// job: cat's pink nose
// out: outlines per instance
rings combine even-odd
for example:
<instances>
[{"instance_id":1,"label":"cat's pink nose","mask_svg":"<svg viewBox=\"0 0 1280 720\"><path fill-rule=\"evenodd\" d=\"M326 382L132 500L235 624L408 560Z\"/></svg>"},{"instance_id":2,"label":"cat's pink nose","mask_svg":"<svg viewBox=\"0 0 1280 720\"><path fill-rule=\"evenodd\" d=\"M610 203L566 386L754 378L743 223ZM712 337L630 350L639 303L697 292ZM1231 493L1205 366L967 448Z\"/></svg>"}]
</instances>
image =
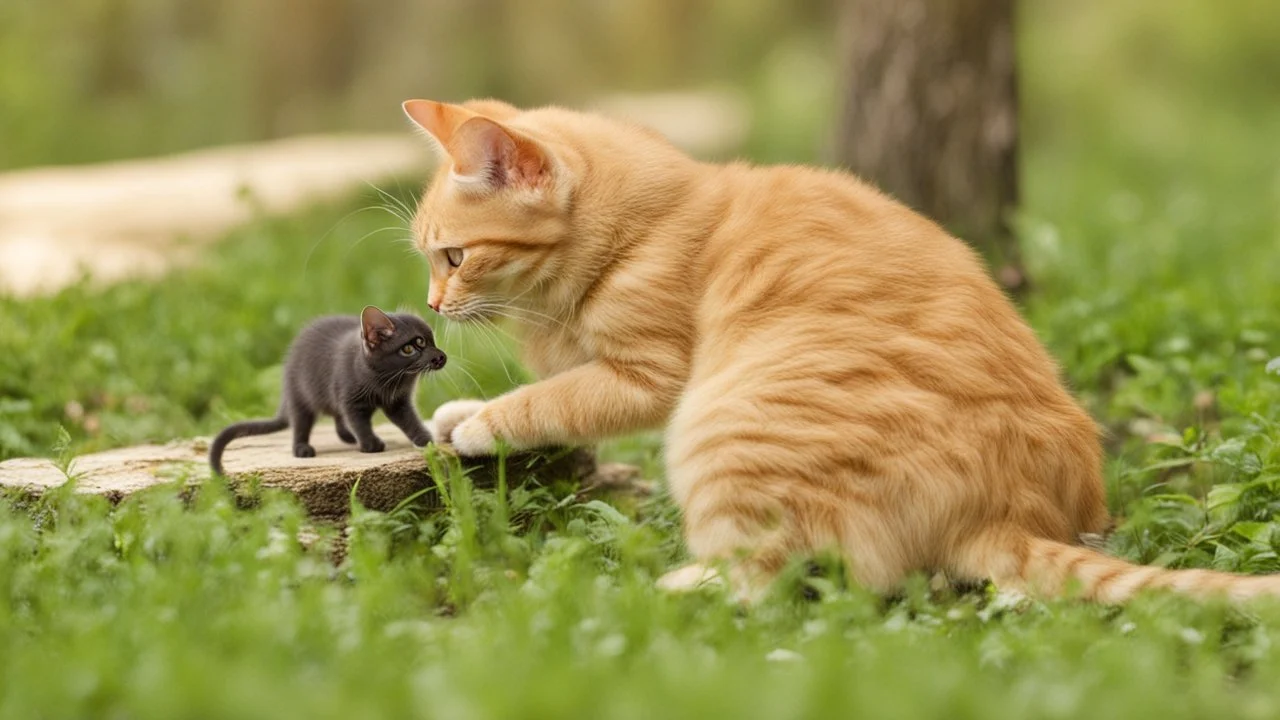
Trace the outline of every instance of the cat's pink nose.
<instances>
[{"instance_id":1,"label":"cat's pink nose","mask_svg":"<svg viewBox=\"0 0 1280 720\"><path fill-rule=\"evenodd\" d=\"M428 304L431 309L436 312L439 312L439 310L441 303L438 301L433 302L429 301Z\"/></svg>"}]
</instances>

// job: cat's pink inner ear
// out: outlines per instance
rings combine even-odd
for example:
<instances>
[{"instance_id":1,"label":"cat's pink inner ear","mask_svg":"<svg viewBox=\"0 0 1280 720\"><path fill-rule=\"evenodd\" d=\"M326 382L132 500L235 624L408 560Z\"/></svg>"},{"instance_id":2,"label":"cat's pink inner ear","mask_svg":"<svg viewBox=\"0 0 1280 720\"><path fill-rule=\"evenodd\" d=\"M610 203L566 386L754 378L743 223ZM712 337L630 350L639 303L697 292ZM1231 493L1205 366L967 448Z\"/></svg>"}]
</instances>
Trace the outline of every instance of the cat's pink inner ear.
<instances>
[{"instance_id":1,"label":"cat's pink inner ear","mask_svg":"<svg viewBox=\"0 0 1280 720\"><path fill-rule=\"evenodd\" d=\"M456 129L446 147L454 163L454 172L461 176L481 178L494 186L511 185L533 186L545 176L548 166L545 153L534 142L485 117L477 116L468 120Z\"/></svg>"},{"instance_id":2,"label":"cat's pink inner ear","mask_svg":"<svg viewBox=\"0 0 1280 720\"><path fill-rule=\"evenodd\" d=\"M394 324L388 316L379 309L373 306L368 306L361 312L361 319L362 335L366 345L372 347L376 346L385 339L394 335Z\"/></svg>"}]
</instances>

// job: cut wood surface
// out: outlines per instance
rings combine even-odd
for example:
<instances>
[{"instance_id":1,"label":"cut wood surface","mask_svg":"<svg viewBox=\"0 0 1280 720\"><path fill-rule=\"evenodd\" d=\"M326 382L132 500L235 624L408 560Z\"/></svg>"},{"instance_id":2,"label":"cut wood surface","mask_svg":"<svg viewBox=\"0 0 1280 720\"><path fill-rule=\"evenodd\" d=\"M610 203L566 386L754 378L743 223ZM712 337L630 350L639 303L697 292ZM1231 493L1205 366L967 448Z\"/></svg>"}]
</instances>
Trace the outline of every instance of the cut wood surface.
<instances>
[{"instance_id":1,"label":"cut wood surface","mask_svg":"<svg viewBox=\"0 0 1280 720\"><path fill-rule=\"evenodd\" d=\"M313 458L294 458L291 449L291 435L287 431L234 441L224 455L225 470L234 483L257 477L263 487L285 490L296 495L312 516L338 519L349 512L351 490L359 480L357 497L365 507L387 511L420 489L435 486L422 449L416 448L390 423L375 428L388 447L381 453L362 453L338 440L331 424L318 426L311 437L318 454ZM127 447L76 457L65 472L54 461L42 458L18 458L0 463L0 487L36 494L64 485L70 475L76 480L75 491L103 496L115 502L143 490L182 481L195 485L211 476L207 461L207 437L164 444ZM647 492L634 467L615 464L598 465L592 452L577 448L533 455L517 455L508 459L508 477L513 484L567 480L604 490L632 489ZM464 461L473 482L481 487L494 484L496 460Z\"/></svg>"}]
</instances>

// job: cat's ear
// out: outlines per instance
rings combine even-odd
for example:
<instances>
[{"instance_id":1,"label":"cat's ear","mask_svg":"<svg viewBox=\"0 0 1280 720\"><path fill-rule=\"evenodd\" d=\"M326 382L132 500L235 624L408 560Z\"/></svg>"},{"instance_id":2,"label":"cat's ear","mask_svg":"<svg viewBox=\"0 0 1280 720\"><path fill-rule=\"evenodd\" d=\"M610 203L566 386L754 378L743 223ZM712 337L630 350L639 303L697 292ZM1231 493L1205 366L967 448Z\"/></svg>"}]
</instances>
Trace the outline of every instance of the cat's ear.
<instances>
[{"instance_id":1,"label":"cat's ear","mask_svg":"<svg viewBox=\"0 0 1280 720\"><path fill-rule=\"evenodd\" d=\"M412 122L437 142L439 146L447 152L449 143L457 129L465 122L479 115L475 112L460 106L420 99L414 99L403 102L402 107L405 113Z\"/></svg>"},{"instance_id":2,"label":"cat's ear","mask_svg":"<svg viewBox=\"0 0 1280 720\"><path fill-rule=\"evenodd\" d=\"M424 100L408 100L403 105L404 111L415 124L433 138L444 150L453 162L453 174L462 185L492 189L508 186L534 187L548 177L550 166L545 152L532 140L494 120L466 107ZM510 106L497 107L493 101L481 101L471 105L478 110L516 110ZM510 114L504 111L497 113L506 117Z\"/></svg>"},{"instance_id":3,"label":"cat's ear","mask_svg":"<svg viewBox=\"0 0 1280 720\"><path fill-rule=\"evenodd\" d=\"M542 183L550 174L546 155L535 142L486 117L477 116L459 125L446 149L454 163L454 173L466 182L480 182L492 188L509 186L534 187Z\"/></svg>"},{"instance_id":4,"label":"cat's ear","mask_svg":"<svg viewBox=\"0 0 1280 720\"><path fill-rule=\"evenodd\" d=\"M364 348L368 351L375 349L384 341L394 335L395 327L390 318L376 306L366 306L361 313L361 332Z\"/></svg>"},{"instance_id":5,"label":"cat's ear","mask_svg":"<svg viewBox=\"0 0 1280 720\"><path fill-rule=\"evenodd\" d=\"M499 122L506 122L512 120L521 113L520 109L503 101L491 98L482 98L465 101L461 104L462 108Z\"/></svg>"}]
</instances>

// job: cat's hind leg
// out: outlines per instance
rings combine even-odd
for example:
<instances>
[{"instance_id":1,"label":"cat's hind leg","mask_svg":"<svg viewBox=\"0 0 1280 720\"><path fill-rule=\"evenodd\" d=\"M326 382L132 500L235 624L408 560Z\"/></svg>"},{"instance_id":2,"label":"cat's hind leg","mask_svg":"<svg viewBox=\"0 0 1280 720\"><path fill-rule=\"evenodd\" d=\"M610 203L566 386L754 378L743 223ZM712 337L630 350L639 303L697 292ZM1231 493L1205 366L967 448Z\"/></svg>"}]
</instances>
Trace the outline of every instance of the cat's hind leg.
<instances>
[{"instance_id":1,"label":"cat's hind leg","mask_svg":"<svg viewBox=\"0 0 1280 720\"><path fill-rule=\"evenodd\" d=\"M833 550L844 557L855 580L868 589L882 591L897 587L909 563L896 542L897 528L886 522L874 487L881 485L872 464L859 456L858 445L832 429L821 414L794 412L784 423L775 420L785 415L779 405L791 400L786 388L750 392L718 383L687 394L668 426L667 446L668 485L683 514L685 541L694 562L665 575L659 582L661 589L685 590L723 581L740 601L753 602L763 597L778 574L793 560Z\"/></svg>"},{"instance_id":2,"label":"cat's hind leg","mask_svg":"<svg viewBox=\"0 0 1280 720\"><path fill-rule=\"evenodd\" d=\"M342 442L349 444L357 444L357 439L344 422L343 418L339 416L335 418L335 426L336 434Z\"/></svg>"},{"instance_id":3,"label":"cat's hind leg","mask_svg":"<svg viewBox=\"0 0 1280 720\"><path fill-rule=\"evenodd\" d=\"M290 407L290 423L293 435L293 453L295 457L302 458L314 457L316 453L314 447L309 444L310 435L316 419L315 413L308 408L294 408Z\"/></svg>"}]
</instances>

